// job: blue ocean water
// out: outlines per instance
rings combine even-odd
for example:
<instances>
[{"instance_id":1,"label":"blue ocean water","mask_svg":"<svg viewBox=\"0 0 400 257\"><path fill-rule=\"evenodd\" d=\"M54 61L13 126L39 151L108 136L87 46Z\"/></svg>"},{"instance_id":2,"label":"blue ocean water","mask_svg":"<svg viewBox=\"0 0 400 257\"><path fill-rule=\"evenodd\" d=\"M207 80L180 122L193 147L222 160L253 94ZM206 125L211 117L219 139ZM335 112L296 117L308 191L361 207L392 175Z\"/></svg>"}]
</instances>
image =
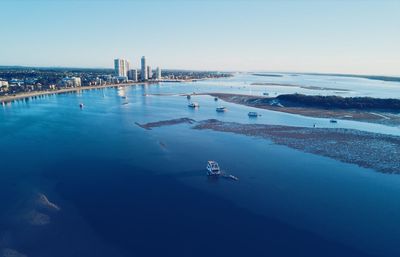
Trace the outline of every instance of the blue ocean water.
<instances>
[{"instance_id":1,"label":"blue ocean water","mask_svg":"<svg viewBox=\"0 0 400 257\"><path fill-rule=\"evenodd\" d=\"M14 102L0 109L0 204L0 248L14 249L29 256L398 256L400 252L397 241L400 236L400 205L397 197L400 193L400 176L385 174L277 145L267 140L220 132L193 130L186 124L144 130L135 124L185 117L201 120L211 118L229 121L308 126L317 122L319 126L347 126L369 131L380 129L383 133L398 134L399 128L348 121L333 125L329 121L267 111L257 120L249 120L246 114L251 108L215 101L209 96L194 96L201 106L198 110L187 109L187 99L178 93L199 92L247 92L252 76L239 75L231 79L177 84L137 85L121 89L113 88L42 97ZM215 180L205 177L206 160L216 159L223 169L239 177L241 181ZM57 213L38 208L33 200L36 193L42 193L61 208ZM32 225L27 217L33 209L49 216L49 224ZM216 113L214 108L223 104L230 110L223 114ZM84 103L85 107L81 110L78 103ZM251 93L258 92L256 86Z\"/></svg>"}]
</instances>

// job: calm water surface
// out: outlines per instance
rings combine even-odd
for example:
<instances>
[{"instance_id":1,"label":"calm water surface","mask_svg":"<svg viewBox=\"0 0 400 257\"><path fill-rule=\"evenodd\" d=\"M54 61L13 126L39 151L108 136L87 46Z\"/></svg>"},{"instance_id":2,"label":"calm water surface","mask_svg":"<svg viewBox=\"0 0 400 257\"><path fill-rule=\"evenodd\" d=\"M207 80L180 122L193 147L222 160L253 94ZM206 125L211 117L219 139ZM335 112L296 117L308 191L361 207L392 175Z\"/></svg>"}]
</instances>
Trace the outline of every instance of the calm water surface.
<instances>
[{"instance_id":1,"label":"calm water surface","mask_svg":"<svg viewBox=\"0 0 400 257\"><path fill-rule=\"evenodd\" d=\"M340 120L335 126L325 119L316 119L262 110L263 116L256 120L249 120L246 113L253 108L215 101L209 96L195 96L201 107L197 110L187 109L187 98L176 94L192 92L223 92L261 94L266 88L249 85L254 81L284 80L321 86L331 83L338 87L351 87L354 95L365 95L383 92L379 87L383 83L363 79L314 76L255 77L241 74L232 78L184 84L139 85L122 89L112 88L51 96L15 102L0 109L0 161L0 248L11 248L30 256L399 256L398 240L400 236L400 176L383 174L356 166L276 145L267 140L220 132L192 130L187 124L143 130L135 124L182 117L188 117L198 120L213 118L244 123L281 124L295 126L312 126L313 122L323 127L346 127L399 135L399 128ZM213 180L205 176L206 160L216 159L223 169L239 177L241 181ZM41 192L62 209L58 212L47 212L32 204L35 194ZM31 225L26 217L33 210L43 211L51 218L48 225ZM230 111L221 115L214 111L217 105L226 105ZM85 109L79 110L78 103L85 103ZM387 83L382 86L395 87L395 83ZM143 94L172 94L158 96Z\"/></svg>"}]
</instances>

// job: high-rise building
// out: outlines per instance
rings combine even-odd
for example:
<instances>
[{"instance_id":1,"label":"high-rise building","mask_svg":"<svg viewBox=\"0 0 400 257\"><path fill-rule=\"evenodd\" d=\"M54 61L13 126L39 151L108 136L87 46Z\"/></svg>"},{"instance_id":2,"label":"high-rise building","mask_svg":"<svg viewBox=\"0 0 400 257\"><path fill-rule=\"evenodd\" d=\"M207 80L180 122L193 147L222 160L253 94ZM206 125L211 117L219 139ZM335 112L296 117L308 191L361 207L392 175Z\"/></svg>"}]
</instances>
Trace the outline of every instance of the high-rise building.
<instances>
[{"instance_id":1,"label":"high-rise building","mask_svg":"<svg viewBox=\"0 0 400 257\"><path fill-rule=\"evenodd\" d=\"M144 55L141 59L141 80L144 81L148 80L148 72L147 70L146 59Z\"/></svg>"},{"instance_id":2,"label":"high-rise building","mask_svg":"<svg viewBox=\"0 0 400 257\"><path fill-rule=\"evenodd\" d=\"M128 79L136 82L137 80L138 82L138 76L137 71L136 69L132 69L128 71Z\"/></svg>"},{"instance_id":3,"label":"high-rise building","mask_svg":"<svg viewBox=\"0 0 400 257\"><path fill-rule=\"evenodd\" d=\"M152 79L153 77L152 70L151 66L147 66L147 69L148 79Z\"/></svg>"},{"instance_id":4,"label":"high-rise building","mask_svg":"<svg viewBox=\"0 0 400 257\"><path fill-rule=\"evenodd\" d=\"M161 74L161 70L158 66L156 69L156 73L155 78L157 80L161 80L162 78Z\"/></svg>"},{"instance_id":5,"label":"high-rise building","mask_svg":"<svg viewBox=\"0 0 400 257\"><path fill-rule=\"evenodd\" d=\"M124 59L115 59L114 62L115 75L118 76L127 76L127 73L129 69L129 61L128 61Z\"/></svg>"}]
</instances>

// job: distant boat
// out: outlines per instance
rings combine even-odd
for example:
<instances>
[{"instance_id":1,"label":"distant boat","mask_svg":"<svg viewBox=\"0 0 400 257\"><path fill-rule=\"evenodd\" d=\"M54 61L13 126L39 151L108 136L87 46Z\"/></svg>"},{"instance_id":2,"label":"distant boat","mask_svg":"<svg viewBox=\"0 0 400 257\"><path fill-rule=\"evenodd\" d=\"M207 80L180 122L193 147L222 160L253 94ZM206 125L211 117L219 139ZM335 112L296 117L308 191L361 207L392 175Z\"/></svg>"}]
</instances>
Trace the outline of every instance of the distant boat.
<instances>
[{"instance_id":1,"label":"distant boat","mask_svg":"<svg viewBox=\"0 0 400 257\"><path fill-rule=\"evenodd\" d=\"M83 103L80 103L79 106L81 109L85 106L84 105Z\"/></svg>"},{"instance_id":2,"label":"distant boat","mask_svg":"<svg viewBox=\"0 0 400 257\"><path fill-rule=\"evenodd\" d=\"M221 175L221 173L218 163L215 161L208 161L207 164L207 168L206 166L207 171L207 175L210 176L217 176Z\"/></svg>"},{"instance_id":3,"label":"distant boat","mask_svg":"<svg viewBox=\"0 0 400 257\"><path fill-rule=\"evenodd\" d=\"M189 95L187 95L187 99L191 99L191 96Z\"/></svg>"},{"instance_id":4,"label":"distant boat","mask_svg":"<svg viewBox=\"0 0 400 257\"><path fill-rule=\"evenodd\" d=\"M265 96L269 96L269 93L265 92L262 94Z\"/></svg>"},{"instance_id":5,"label":"distant boat","mask_svg":"<svg viewBox=\"0 0 400 257\"><path fill-rule=\"evenodd\" d=\"M337 120L332 119L331 118L330 123L337 123Z\"/></svg>"},{"instance_id":6,"label":"distant boat","mask_svg":"<svg viewBox=\"0 0 400 257\"><path fill-rule=\"evenodd\" d=\"M250 117L257 117L260 115L256 112L249 112L248 115Z\"/></svg>"},{"instance_id":7,"label":"distant boat","mask_svg":"<svg viewBox=\"0 0 400 257\"><path fill-rule=\"evenodd\" d=\"M216 97L215 96L214 101L218 101L218 98Z\"/></svg>"},{"instance_id":8,"label":"distant boat","mask_svg":"<svg viewBox=\"0 0 400 257\"><path fill-rule=\"evenodd\" d=\"M227 111L227 108L222 106L223 107L217 107L216 110L218 112L223 112Z\"/></svg>"},{"instance_id":9,"label":"distant boat","mask_svg":"<svg viewBox=\"0 0 400 257\"><path fill-rule=\"evenodd\" d=\"M188 104L188 107L194 108L198 108L199 106L200 105L196 102L190 102L192 103Z\"/></svg>"}]
</instances>

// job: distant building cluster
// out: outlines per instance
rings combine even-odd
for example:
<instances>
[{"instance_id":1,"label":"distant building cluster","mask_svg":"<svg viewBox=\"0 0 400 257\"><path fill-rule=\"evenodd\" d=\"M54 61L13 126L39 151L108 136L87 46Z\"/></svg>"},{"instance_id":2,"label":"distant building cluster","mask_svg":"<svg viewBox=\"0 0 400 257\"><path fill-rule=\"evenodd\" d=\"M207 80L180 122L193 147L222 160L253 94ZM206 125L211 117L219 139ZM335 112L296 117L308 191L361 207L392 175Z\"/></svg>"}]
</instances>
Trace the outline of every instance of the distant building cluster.
<instances>
[{"instance_id":1,"label":"distant building cluster","mask_svg":"<svg viewBox=\"0 0 400 257\"><path fill-rule=\"evenodd\" d=\"M130 62L125 59L114 59L114 69L115 77L119 80L117 81L127 82L131 81L135 82L140 81L162 81L162 73L160 68L158 67L154 71L147 63L146 58L144 55L141 59L140 77L138 74L138 69L130 69Z\"/></svg>"},{"instance_id":2,"label":"distant building cluster","mask_svg":"<svg viewBox=\"0 0 400 257\"><path fill-rule=\"evenodd\" d=\"M154 82L175 82L190 81L209 78L216 78L230 76L230 74L217 72L205 71L166 70L161 71L160 67L153 70L148 64L146 58L142 57L140 61L140 69L131 68L131 64L125 59L114 59L114 69L68 68L57 68L53 67L45 68L21 67L0 67L0 97L3 96L15 95L21 93L40 91L53 91L68 88L98 86L112 85L122 83L143 81Z\"/></svg>"}]
</instances>

